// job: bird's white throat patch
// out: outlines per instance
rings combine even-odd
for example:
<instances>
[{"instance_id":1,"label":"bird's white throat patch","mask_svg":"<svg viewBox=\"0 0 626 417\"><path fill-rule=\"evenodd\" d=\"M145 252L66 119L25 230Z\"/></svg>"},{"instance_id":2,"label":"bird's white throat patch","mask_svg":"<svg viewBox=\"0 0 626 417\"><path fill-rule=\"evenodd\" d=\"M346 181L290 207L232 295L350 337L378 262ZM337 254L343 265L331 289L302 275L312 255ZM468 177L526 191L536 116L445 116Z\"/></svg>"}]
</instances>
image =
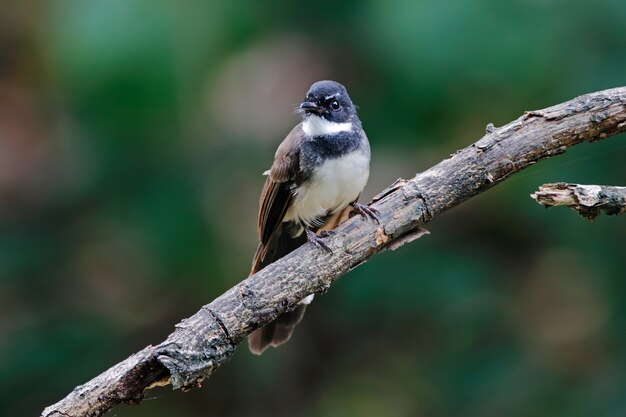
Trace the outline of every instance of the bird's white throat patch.
<instances>
[{"instance_id":1,"label":"bird's white throat patch","mask_svg":"<svg viewBox=\"0 0 626 417\"><path fill-rule=\"evenodd\" d=\"M304 132L307 136L320 136L344 132L352 130L352 122L340 123L332 122L315 115L309 115L303 123L302 128Z\"/></svg>"}]
</instances>

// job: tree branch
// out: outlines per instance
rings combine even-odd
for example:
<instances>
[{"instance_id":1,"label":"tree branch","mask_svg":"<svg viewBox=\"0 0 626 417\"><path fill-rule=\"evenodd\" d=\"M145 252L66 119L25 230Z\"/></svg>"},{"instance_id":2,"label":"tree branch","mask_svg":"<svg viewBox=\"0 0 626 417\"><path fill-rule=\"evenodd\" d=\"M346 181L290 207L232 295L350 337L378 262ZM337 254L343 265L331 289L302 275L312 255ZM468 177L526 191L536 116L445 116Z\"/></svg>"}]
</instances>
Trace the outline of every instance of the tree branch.
<instances>
[{"instance_id":1,"label":"tree branch","mask_svg":"<svg viewBox=\"0 0 626 417\"><path fill-rule=\"evenodd\" d=\"M588 220L592 221L600 214L604 211L608 215L614 215L621 214L626 212L626 187L609 186L599 185L587 185L563 183L543 184L536 193L531 194L531 197L546 208L554 206L567 206L575 210L582 216Z\"/></svg>"},{"instance_id":2,"label":"tree branch","mask_svg":"<svg viewBox=\"0 0 626 417\"><path fill-rule=\"evenodd\" d=\"M311 293L325 292L335 280L379 252L412 240L423 233L420 226L442 213L542 159L564 153L567 147L588 141L599 140L626 130L626 86L589 94L543 110L527 112L516 120L500 128L489 125L486 133L480 140L409 180L400 179L374 198L373 206L380 212L381 225L357 215L336 228L333 234L324 241L334 251L329 254L321 252L314 246L307 244L241 282L190 317L182 321L163 343L146 348L83 385L76 388L65 398L44 410L43 416L100 416L119 402L138 403L145 389L156 384L172 383L174 389L194 387L230 358L236 347L251 331L273 320Z\"/></svg>"}]
</instances>

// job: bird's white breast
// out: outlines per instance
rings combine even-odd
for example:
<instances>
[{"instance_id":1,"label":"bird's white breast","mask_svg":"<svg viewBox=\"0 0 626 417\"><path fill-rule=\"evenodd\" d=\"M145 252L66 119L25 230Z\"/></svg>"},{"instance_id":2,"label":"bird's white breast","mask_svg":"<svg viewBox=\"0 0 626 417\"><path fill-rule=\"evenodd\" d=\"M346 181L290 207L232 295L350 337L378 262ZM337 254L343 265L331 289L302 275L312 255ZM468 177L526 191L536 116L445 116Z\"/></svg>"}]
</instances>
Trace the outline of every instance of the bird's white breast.
<instances>
[{"instance_id":1,"label":"bird's white breast","mask_svg":"<svg viewBox=\"0 0 626 417\"><path fill-rule=\"evenodd\" d=\"M334 213L344 208L350 203L356 200L366 185L369 174L369 153L359 149L340 157L327 160L315 169L311 178L300 185L296 192L293 203L285 217L285 221L294 220L300 220L309 225L316 219L330 212Z\"/></svg>"}]
</instances>

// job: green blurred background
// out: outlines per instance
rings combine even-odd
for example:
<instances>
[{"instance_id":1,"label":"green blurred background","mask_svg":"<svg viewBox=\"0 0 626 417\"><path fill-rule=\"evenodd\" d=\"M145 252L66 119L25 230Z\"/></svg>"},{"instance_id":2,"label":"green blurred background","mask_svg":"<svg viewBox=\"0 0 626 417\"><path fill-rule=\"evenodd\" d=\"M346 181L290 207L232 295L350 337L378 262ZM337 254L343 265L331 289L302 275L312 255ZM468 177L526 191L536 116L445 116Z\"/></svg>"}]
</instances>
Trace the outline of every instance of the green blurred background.
<instances>
[{"instance_id":1,"label":"green blurred background","mask_svg":"<svg viewBox=\"0 0 626 417\"><path fill-rule=\"evenodd\" d=\"M255 218L263 177L278 143L298 120L293 111L313 80L332 79L344 82L356 103L372 146L372 170L367 199L398 177L410 177L481 137L488 122L503 125L527 110L542 108L588 92L626 84L626 4L623 0L345 1L193 1L139 0L26 2L2 5L0 24L0 416L33 416L68 392L144 346L162 341L176 324L246 276L256 243ZM428 236L393 253L379 255L338 282L327 294L318 297L289 344L255 358L244 347L200 389L187 393L162 389L149 391L140 407L116 407L111 416L614 416L626 416L626 257L624 251L626 217L602 217L590 224L567 209L544 210L527 196L541 183L558 181L626 185L625 135L602 142L582 145L559 157L542 162L430 223Z\"/></svg>"}]
</instances>

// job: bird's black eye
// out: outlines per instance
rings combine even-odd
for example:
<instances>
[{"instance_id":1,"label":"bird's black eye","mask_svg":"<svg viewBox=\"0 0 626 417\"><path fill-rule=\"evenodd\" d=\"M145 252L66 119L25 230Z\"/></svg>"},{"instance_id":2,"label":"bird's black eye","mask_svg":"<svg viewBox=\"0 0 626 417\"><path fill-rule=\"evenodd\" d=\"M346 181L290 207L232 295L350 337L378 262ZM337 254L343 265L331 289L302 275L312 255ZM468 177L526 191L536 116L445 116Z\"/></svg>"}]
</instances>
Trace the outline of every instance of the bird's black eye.
<instances>
[{"instance_id":1,"label":"bird's black eye","mask_svg":"<svg viewBox=\"0 0 626 417\"><path fill-rule=\"evenodd\" d=\"M340 103L336 100L334 100L330 103L330 107L334 110L336 111L340 109L341 107Z\"/></svg>"}]
</instances>

